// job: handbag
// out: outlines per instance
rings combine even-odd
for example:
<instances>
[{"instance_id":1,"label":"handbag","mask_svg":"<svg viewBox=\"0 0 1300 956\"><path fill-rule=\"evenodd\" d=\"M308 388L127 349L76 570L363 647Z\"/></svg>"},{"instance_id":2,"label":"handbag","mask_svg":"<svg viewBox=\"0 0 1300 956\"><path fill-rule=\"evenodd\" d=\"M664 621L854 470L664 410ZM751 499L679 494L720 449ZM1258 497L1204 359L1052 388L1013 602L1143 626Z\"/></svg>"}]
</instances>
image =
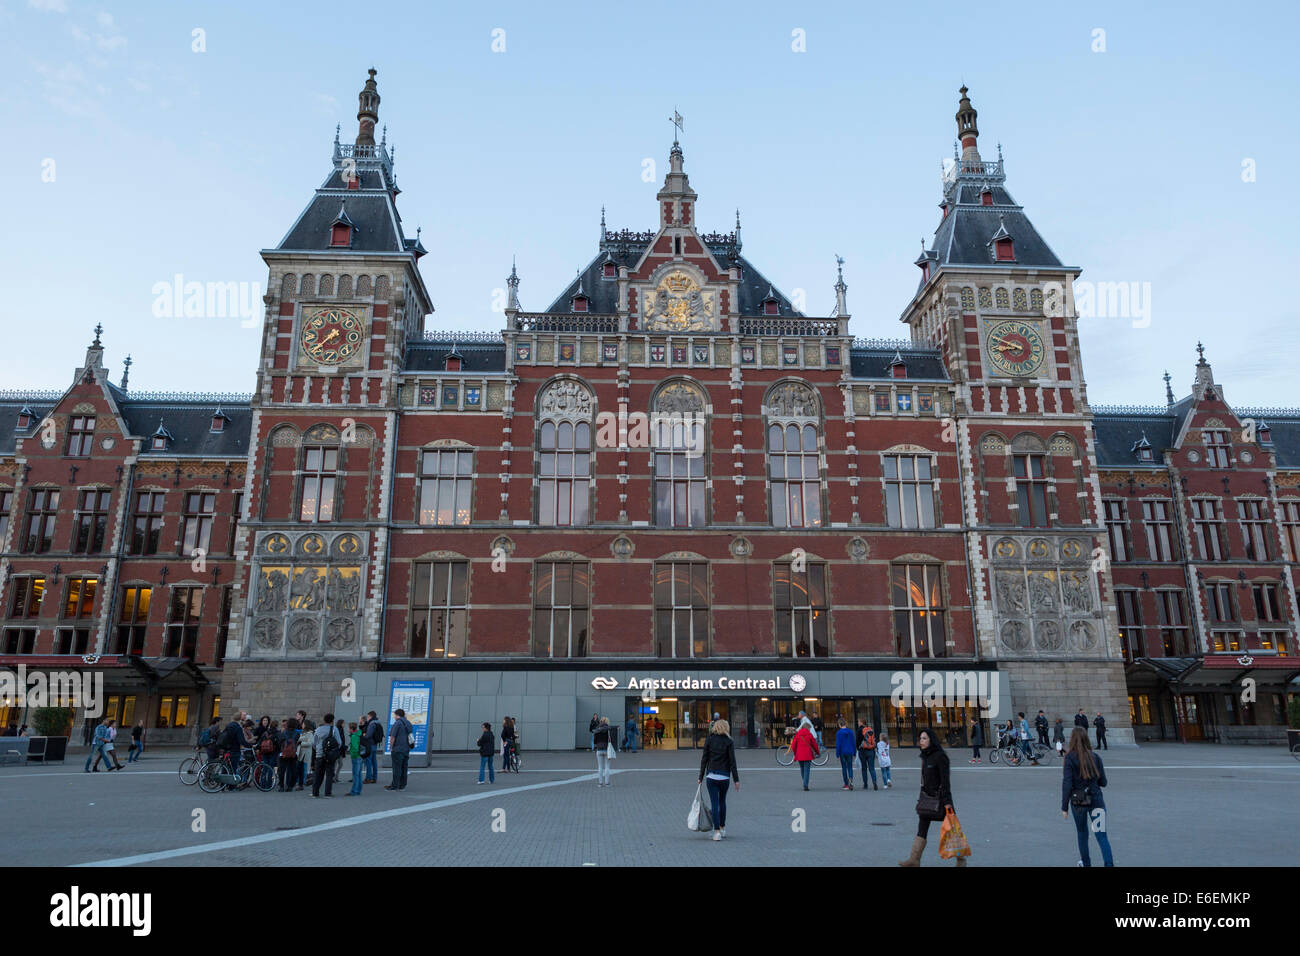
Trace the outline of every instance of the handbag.
<instances>
[{"instance_id":1,"label":"handbag","mask_svg":"<svg viewBox=\"0 0 1300 956\"><path fill-rule=\"evenodd\" d=\"M1080 808L1088 808L1092 806L1092 796L1090 786L1085 782L1084 786L1080 788L1073 788L1070 793L1070 802L1072 806Z\"/></svg>"},{"instance_id":2,"label":"handbag","mask_svg":"<svg viewBox=\"0 0 1300 956\"><path fill-rule=\"evenodd\" d=\"M944 818L940 795L932 795L921 789L915 808L917 815L923 818L936 820Z\"/></svg>"},{"instance_id":3,"label":"handbag","mask_svg":"<svg viewBox=\"0 0 1300 956\"><path fill-rule=\"evenodd\" d=\"M611 760L616 759L617 754L615 749L612 743L608 743L606 753L607 759Z\"/></svg>"},{"instance_id":4,"label":"handbag","mask_svg":"<svg viewBox=\"0 0 1300 956\"><path fill-rule=\"evenodd\" d=\"M687 825L689 830L694 831L698 830L699 819L701 815L702 805L701 793L702 789L702 783L697 787L687 819Z\"/></svg>"}]
</instances>

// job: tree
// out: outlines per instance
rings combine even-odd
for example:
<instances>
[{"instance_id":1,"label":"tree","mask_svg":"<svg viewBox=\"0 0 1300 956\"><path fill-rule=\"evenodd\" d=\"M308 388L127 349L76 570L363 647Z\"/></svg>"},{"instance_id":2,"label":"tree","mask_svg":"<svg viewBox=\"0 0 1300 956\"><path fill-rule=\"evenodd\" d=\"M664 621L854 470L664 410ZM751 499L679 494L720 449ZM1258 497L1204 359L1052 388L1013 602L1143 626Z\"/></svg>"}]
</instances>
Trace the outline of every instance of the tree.
<instances>
[{"instance_id":1,"label":"tree","mask_svg":"<svg viewBox=\"0 0 1300 956\"><path fill-rule=\"evenodd\" d=\"M67 736L73 717L73 712L71 708L41 707L33 710L31 716L31 722L35 736Z\"/></svg>"}]
</instances>

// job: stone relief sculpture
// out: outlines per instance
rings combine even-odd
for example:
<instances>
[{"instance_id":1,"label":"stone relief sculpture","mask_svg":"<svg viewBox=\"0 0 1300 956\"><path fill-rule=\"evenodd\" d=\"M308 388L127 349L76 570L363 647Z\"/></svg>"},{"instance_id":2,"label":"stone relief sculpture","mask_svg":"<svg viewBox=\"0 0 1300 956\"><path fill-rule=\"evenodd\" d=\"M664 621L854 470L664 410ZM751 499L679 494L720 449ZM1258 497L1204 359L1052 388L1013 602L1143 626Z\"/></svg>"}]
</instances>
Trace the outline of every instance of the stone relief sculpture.
<instances>
[{"instance_id":1,"label":"stone relief sculpture","mask_svg":"<svg viewBox=\"0 0 1300 956\"><path fill-rule=\"evenodd\" d=\"M1091 588L1087 573L1078 571L1067 571L1062 574L1062 584L1064 600L1067 610L1073 613L1090 613L1094 607Z\"/></svg>"},{"instance_id":2,"label":"stone relief sculpture","mask_svg":"<svg viewBox=\"0 0 1300 956\"><path fill-rule=\"evenodd\" d=\"M343 569L331 568L329 574L329 610L357 611L359 604L360 582L359 573L349 573L345 574Z\"/></svg>"},{"instance_id":3,"label":"stone relief sculpture","mask_svg":"<svg viewBox=\"0 0 1300 956\"><path fill-rule=\"evenodd\" d=\"M1058 622L1054 620L1048 620L1037 624L1035 630L1035 644L1041 651L1058 651L1062 649L1063 641Z\"/></svg>"},{"instance_id":4,"label":"stone relief sculpture","mask_svg":"<svg viewBox=\"0 0 1300 956\"><path fill-rule=\"evenodd\" d=\"M770 415L778 417L813 418L818 415L818 407L812 390L806 384L795 382L787 382L776 387L768 394L767 407Z\"/></svg>"},{"instance_id":5,"label":"stone relief sculpture","mask_svg":"<svg viewBox=\"0 0 1300 956\"><path fill-rule=\"evenodd\" d=\"M696 387L686 382L674 382L663 387L655 397L655 410L664 413L695 413L703 411L705 403L702 395Z\"/></svg>"},{"instance_id":6,"label":"stone relief sculpture","mask_svg":"<svg viewBox=\"0 0 1300 956\"><path fill-rule=\"evenodd\" d=\"M571 379L563 379L553 383L543 392L539 405L541 416L576 419L589 419L592 414L593 394L581 383Z\"/></svg>"},{"instance_id":7,"label":"stone relief sculpture","mask_svg":"<svg viewBox=\"0 0 1300 956\"><path fill-rule=\"evenodd\" d=\"M1025 586L1023 578L1020 572L997 572L995 576L999 610L1004 614L1025 614L1027 609Z\"/></svg>"},{"instance_id":8,"label":"stone relief sculpture","mask_svg":"<svg viewBox=\"0 0 1300 956\"><path fill-rule=\"evenodd\" d=\"M1024 651L1028 646L1028 632L1025 623L1020 621L1006 621L1003 626L1001 632L1002 643L1009 649L1015 651Z\"/></svg>"},{"instance_id":9,"label":"stone relief sculpture","mask_svg":"<svg viewBox=\"0 0 1300 956\"><path fill-rule=\"evenodd\" d=\"M1059 604L1055 572L1030 572L1029 577L1029 586L1032 605L1035 612L1059 612Z\"/></svg>"},{"instance_id":10,"label":"stone relief sculpture","mask_svg":"<svg viewBox=\"0 0 1300 956\"><path fill-rule=\"evenodd\" d=\"M264 570L260 584L256 607L258 613L283 611L286 607L288 588L288 579L285 573L277 569Z\"/></svg>"}]
</instances>

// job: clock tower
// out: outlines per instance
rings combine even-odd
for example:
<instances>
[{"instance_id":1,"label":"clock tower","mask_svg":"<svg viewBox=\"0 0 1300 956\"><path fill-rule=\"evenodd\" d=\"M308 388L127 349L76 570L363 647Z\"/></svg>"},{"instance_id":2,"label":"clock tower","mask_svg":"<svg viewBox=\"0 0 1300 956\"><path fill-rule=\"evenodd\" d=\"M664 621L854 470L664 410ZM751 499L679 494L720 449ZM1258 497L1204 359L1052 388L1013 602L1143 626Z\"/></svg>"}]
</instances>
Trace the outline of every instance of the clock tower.
<instances>
[{"instance_id":1,"label":"clock tower","mask_svg":"<svg viewBox=\"0 0 1300 956\"><path fill-rule=\"evenodd\" d=\"M252 435L237 549L239 590L233 608L225 669L223 709L250 708L266 697L265 675L273 671L288 683L281 700L332 700L342 679L378 660L383 636L383 595L399 391L397 384L409 340L422 336L424 317L433 310L417 264L424 251L417 238L407 238L395 203L399 194L386 135L375 141L380 99L373 68L359 95L358 130L354 144L341 144L336 133L329 174L278 245L261 252L269 270L261 353L252 407Z\"/></svg>"},{"instance_id":2,"label":"clock tower","mask_svg":"<svg viewBox=\"0 0 1300 956\"><path fill-rule=\"evenodd\" d=\"M922 275L915 295L901 316L914 342L938 348L958 392L948 433L956 444L964 480L964 522L973 589L979 656L998 662L1014 712L1072 715L1081 707L1104 714L1118 738L1130 738L1122 658L1114 614L1092 426L1079 350L1072 284L1082 270L1062 262L1009 193L1000 145L997 160L984 160L978 146L977 114L963 85L956 117L961 150L945 165L941 217L932 241L915 260Z\"/></svg>"}]
</instances>

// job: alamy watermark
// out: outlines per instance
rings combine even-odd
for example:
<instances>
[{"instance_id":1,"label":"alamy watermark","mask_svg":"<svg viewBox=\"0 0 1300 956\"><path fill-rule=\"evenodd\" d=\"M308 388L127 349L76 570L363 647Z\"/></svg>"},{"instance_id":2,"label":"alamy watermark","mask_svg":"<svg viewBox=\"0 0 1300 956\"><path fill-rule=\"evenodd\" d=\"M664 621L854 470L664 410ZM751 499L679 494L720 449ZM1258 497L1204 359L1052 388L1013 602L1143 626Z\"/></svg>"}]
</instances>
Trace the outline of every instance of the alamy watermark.
<instances>
[{"instance_id":1,"label":"alamy watermark","mask_svg":"<svg viewBox=\"0 0 1300 956\"><path fill-rule=\"evenodd\" d=\"M996 671L951 671L923 670L920 664L916 664L911 671L897 671L891 674L891 702L896 709L901 706L920 707L955 707L978 706L982 718L997 718L1000 712L1000 674Z\"/></svg>"},{"instance_id":2,"label":"alamy watermark","mask_svg":"<svg viewBox=\"0 0 1300 956\"><path fill-rule=\"evenodd\" d=\"M263 288L259 282L212 282L186 281L183 274L177 273L172 279L156 282L150 290L153 296L152 313L156 318L200 318L204 319L239 318L243 328L252 328L259 324L263 310Z\"/></svg>"},{"instance_id":3,"label":"alamy watermark","mask_svg":"<svg viewBox=\"0 0 1300 956\"><path fill-rule=\"evenodd\" d=\"M1133 328L1146 328L1151 325L1152 309L1152 294L1150 281L1094 281L1080 280L1072 283L1075 311L1077 318L1115 318L1131 320ZM1060 317L1066 314L1064 286L1058 282L1048 282L1043 285L1044 314L1050 317Z\"/></svg>"},{"instance_id":4,"label":"alamy watermark","mask_svg":"<svg viewBox=\"0 0 1300 956\"><path fill-rule=\"evenodd\" d=\"M16 671L0 670L0 700L11 706L38 708L45 707L69 707L84 710L84 716L92 718L101 716L104 712L104 697L103 692L104 676L102 671L28 671L25 664L20 664Z\"/></svg>"}]
</instances>

